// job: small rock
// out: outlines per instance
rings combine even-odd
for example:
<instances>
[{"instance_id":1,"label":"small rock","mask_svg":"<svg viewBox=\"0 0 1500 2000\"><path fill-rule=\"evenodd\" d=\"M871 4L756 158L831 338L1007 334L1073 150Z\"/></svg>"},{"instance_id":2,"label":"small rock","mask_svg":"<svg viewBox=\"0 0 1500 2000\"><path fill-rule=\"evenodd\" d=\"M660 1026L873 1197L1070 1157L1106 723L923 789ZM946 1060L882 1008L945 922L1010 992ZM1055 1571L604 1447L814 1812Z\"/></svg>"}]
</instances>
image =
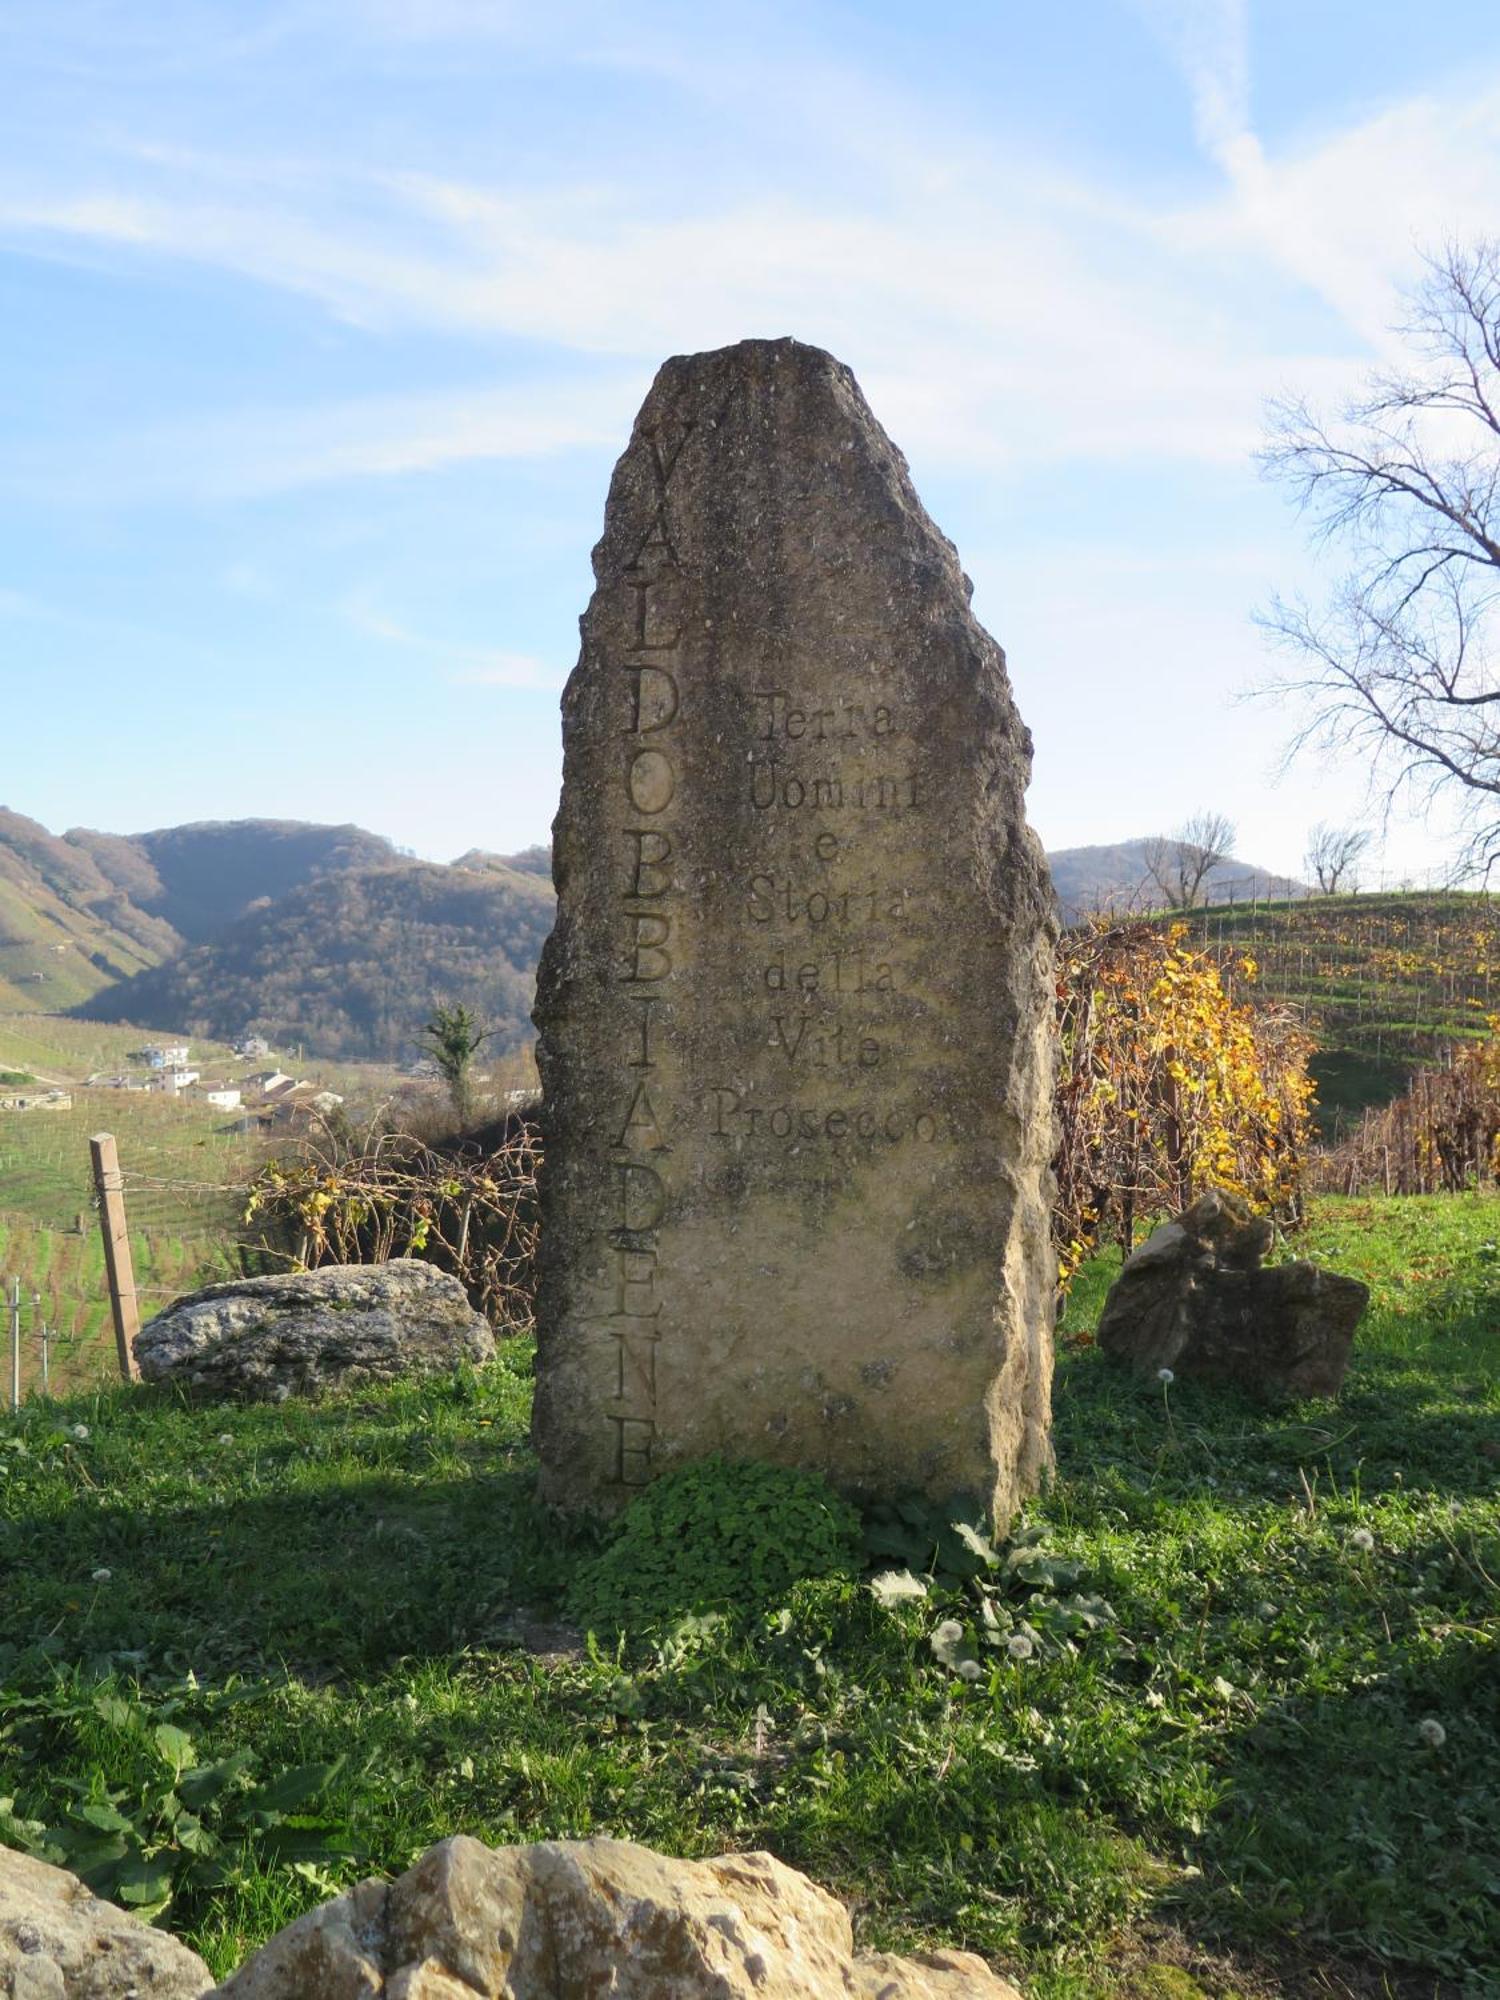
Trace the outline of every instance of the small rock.
<instances>
[{"instance_id":1,"label":"small rock","mask_svg":"<svg viewBox=\"0 0 1500 2000\"><path fill-rule=\"evenodd\" d=\"M389 1887L371 1880L288 1926L215 1992L219 2000L519 2000L578 2000L607 1993L611 2000L1021 2000L1015 1989L967 1952L855 1957L848 1913L834 1898L766 1853L734 1854L699 1862L670 1859L630 1842L601 1839L498 1849L460 1835L438 1844Z\"/></svg>"},{"instance_id":2,"label":"small rock","mask_svg":"<svg viewBox=\"0 0 1500 2000\"><path fill-rule=\"evenodd\" d=\"M201 1959L175 1939L93 1895L74 1874L0 1846L0 2000L196 2000L213 1986L212 1976Z\"/></svg>"},{"instance_id":3,"label":"small rock","mask_svg":"<svg viewBox=\"0 0 1500 2000\"><path fill-rule=\"evenodd\" d=\"M420 1261L395 1260L367 1265L326 1266L309 1272L237 1280L214 1285L179 1299L140 1330L135 1348L143 1380L171 1380L200 1395L267 1401L451 1370L464 1362L481 1363L493 1357L494 1337L486 1321L474 1312L458 1279Z\"/></svg>"},{"instance_id":4,"label":"small rock","mask_svg":"<svg viewBox=\"0 0 1500 2000\"><path fill-rule=\"evenodd\" d=\"M1272 1240L1271 1226L1235 1194L1211 1190L1177 1218L1160 1226L1127 1261L1106 1300L1096 1336L1099 1347L1146 1379L1162 1379L1163 1372L1236 1386L1270 1398L1336 1395L1343 1382L1357 1325L1369 1300L1368 1286L1301 1260L1265 1269L1260 1263Z\"/></svg>"}]
</instances>

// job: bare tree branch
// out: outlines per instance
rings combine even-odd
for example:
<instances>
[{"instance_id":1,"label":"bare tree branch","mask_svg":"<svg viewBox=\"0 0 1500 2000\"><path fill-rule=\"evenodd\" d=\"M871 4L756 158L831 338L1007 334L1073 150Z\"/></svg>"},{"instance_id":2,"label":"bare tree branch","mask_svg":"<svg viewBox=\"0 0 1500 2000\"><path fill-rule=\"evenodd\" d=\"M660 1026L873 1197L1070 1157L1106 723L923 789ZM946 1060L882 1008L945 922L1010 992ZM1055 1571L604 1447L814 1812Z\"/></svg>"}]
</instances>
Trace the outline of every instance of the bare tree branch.
<instances>
[{"instance_id":1,"label":"bare tree branch","mask_svg":"<svg viewBox=\"0 0 1500 2000\"><path fill-rule=\"evenodd\" d=\"M1310 745L1367 760L1374 794L1387 813L1403 792L1459 801L1469 824L1462 869L1488 869L1500 852L1500 683L1496 607L1500 600L1500 243L1500 239L1449 247L1431 259L1403 330L1413 361L1407 370L1380 374L1331 422L1294 398L1274 408L1262 463L1309 517L1316 541L1345 548L1351 564L1323 612L1275 601L1260 622L1298 665L1267 692L1298 697L1305 714L1288 754Z\"/></svg>"},{"instance_id":2,"label":"bare tree branch","mask_svg":"<svg viewBox=\"0 0 1500 2000\"><path fill-rule=\"evenodd\" d=\"M1192 815L1171 836L1156 836L1145 844L1144 858L1149 876L1170 908L1188 909L1196 906L1205 880L1216 867L1231 856L1236 827L1222 814L1205 810Z\"/></svg>"},{"instance_id":3,"label":"bare tree branch","mask_svg":"<svg viewBox=\"0 0 1500 2000\"><path fill-rule=\"evenodd\" d=\"M1368 829L1336 827L1321 823L1311 829L1305 865L1315 878L1320 892L1329 895L1357 890L1356 869L1372 838Z\"/></svg>"}]
</instances>

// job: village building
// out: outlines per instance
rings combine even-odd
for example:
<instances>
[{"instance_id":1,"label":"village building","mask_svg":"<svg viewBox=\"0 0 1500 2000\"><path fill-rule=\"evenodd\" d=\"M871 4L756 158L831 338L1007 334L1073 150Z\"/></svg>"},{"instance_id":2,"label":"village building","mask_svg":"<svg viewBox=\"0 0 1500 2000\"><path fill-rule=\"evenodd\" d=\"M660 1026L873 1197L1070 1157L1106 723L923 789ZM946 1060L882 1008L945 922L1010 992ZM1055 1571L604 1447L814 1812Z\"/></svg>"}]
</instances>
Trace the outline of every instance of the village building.
<instances>
[{"instance_id":1,"label":"village building","mask_svg":"<svg viewBox=\"0 0 1500 2000\"><path fill-rule=\"evenodd\" d=\"M140 1051L140 1057L153 1072L186 1067L190 1058L190 1044L186 1042L147 1046Z\"/></svg>"},{"instance_id":2,"label":"village building","mask_svg":"<svg viewBox=\"0 0 1500 2000\"><path fill-rule=\"evenodd\" d=\"M153 1088L160 1092L175 1096L200 1081L200 1071L187 1067L175 1066L162 1069L153 1077Z\"/></svg>"}]
</instances>

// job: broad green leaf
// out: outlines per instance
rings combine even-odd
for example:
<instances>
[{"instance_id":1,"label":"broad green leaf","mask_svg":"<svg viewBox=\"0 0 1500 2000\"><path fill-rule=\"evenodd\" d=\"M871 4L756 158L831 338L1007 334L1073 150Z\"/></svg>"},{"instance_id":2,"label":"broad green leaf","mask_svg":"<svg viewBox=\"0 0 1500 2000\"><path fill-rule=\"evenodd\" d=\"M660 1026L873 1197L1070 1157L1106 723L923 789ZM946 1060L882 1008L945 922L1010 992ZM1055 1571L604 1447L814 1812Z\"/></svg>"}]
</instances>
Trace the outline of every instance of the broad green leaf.
<instances>
[{"instance_id":1,"label":"broad green leaf","mask_svg":"<svg viewBox=\"0 0 1500 2000\"><path fill-rule=\"evenodd\" d=\"M951 1531L973 1555L979 1558L989 1567L996 1567L1000 1560L991 1542L966 1522L955 1521L950 1524Z\"/></svg>"},{"instance_id":2,"label":"broad green leaf","mask_svg":"<svg viewBox=\"0 0 1500 2000\"><path fill-rule=\"evenodd\" d=\"M908 1569L885 1571L870 1580L869 1588L878 1602L889 1609L904 1603L924 1599L928 1594L928 1586Z\"/></svg>"},{"instance_id":3,"label":"broad green leaf","mask_svg":"<svg viewBox=\"0 0 1500 2000\"><path fill-rule=\"evenodd\" d=\"M196 1815L184 1812L177 1819L173 1831L178 1844L187 1852L200 1857L210 1857L218 1851L219 1843L215 1836L206 1829Z\"/></svg>"},{"instance_id":4,"label":"broad green leaf","mask_svg":"<svg viewBox=\"0 0 1500 2000\"><path fill-rule=\"evenodd\" d=\"M344 1766L345 1758L341 1756L330 1763L302 1765L289 1770L250 1793L245 1803L250 1811L284 1813L317 1798Z\"/></svg>"},{"instance_id":5,"label":"broad green leaf","mask_svg":"<svg viewBox=\"0 0 1500 2000\"><path fill-rule=\"evenodd\" d=\"M252 1760L251 1751L242 1747L226 1758L209 1765L183 1771L178 1782L178 1791L184 1804L197 1813L218 1798L225 1788Z\"/></svg>"},{"instance_id":6,"label":"broad green leaf","mask_svg":"<svg viewBox=\"0 0 1500 2000\"><path fill-rule=\"evenodd\" d=\"M60 1841L66 1856L66 1866L98 1894L107 1894L118 1867L130 1851L126 1838L119 1834L100 1840L91 1840L63 1833Z\"/></svg>"},{"instance_id":7,"label":"broad green leaf","mask_svg":"<svg viewBox=\"0 0 1500 2000\"><path fill-rule=\"evenodd\" d=\"M134 1830L132 1822L115 1807L107 1804L88 1804L79 1809L78 1816L89 1825L106 1833L128 1833Z\"/></svg>"},{"instance_id":8,"label":"broad green leaf","mask_svg":"<svg viewBox=\"0 0 1500 2000\"><path fill-rule=\"evenodd\" d=\"M134 1907L149 1905L164 1907L172 1893L172 1868L164 1856L148 1860L143 1858L132 1862L118 1872L115 1893L120 1901Z\"/></svg>"},{"instance_id":9,"label":"broad green leaf","mask_svg":"<svg viewBox=\"0 0 1500 2000\"><path fill-rule=\"evenodd\" d=\"M170 1724L160 1724L153 1731L153 1739L160 1755L173 1771L174 1778L192 1763L194 1752L192 1741L185 1731Z\"/></svg>"},{"instance_id":10,"label":"broad green leaf","mask_svg":"<svg viewBox=\"0 0 1500 2000\"><path fill-rule=\"evenodd\" d=\"M110 1726L123 1731L129 1730L135 1726L137 1718L136 1712L130 1703L119 1696L103 1693L94 1696L93 1706L96 1713Z\"/></svg>"}]
</instances>

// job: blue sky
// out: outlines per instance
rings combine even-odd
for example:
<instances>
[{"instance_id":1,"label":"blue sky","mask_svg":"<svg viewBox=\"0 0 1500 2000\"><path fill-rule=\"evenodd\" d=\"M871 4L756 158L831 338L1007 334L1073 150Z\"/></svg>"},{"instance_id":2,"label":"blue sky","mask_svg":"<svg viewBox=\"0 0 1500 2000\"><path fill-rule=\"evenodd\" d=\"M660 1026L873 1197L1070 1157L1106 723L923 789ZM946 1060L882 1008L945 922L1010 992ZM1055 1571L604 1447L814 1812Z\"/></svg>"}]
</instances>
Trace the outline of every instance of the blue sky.
<instances>
[{"instance_id":1,"label":"blue sky","mask_svg":"<svg viewBox=\"0 0 1500 2000\"><path fill-rule=\"evenodd\" d=\"M1390 330L1423 246L1500 227L1500 11L1450 0L1437 31L1410 0L1076 0L1069 8L968 4L516 4L486 0L2 0L0 26L0 692L9 752L0 797L48 823L133 831L195 818L267 815L363 823L434 859L545 838L559 782L557 695L572 660L609 470L659 360L752 334L797 334L850 362L976 582L976 607L1003 644L1038 753L1030 812L1050 847L1149 833L1209 805L1238 820L1243 854L1295 870L1310 822L1360 811L1360 772L1275 766L1292 718L1241 694L1271 670L1249 614L1274 591L1319 586L1295 516L1252 466L1266 397L1293 386L1331 400L1396 350ZM1443 827L1395 824L1382 863L1394 879L1441 863Z\"/></svg>"}]
</instances>

